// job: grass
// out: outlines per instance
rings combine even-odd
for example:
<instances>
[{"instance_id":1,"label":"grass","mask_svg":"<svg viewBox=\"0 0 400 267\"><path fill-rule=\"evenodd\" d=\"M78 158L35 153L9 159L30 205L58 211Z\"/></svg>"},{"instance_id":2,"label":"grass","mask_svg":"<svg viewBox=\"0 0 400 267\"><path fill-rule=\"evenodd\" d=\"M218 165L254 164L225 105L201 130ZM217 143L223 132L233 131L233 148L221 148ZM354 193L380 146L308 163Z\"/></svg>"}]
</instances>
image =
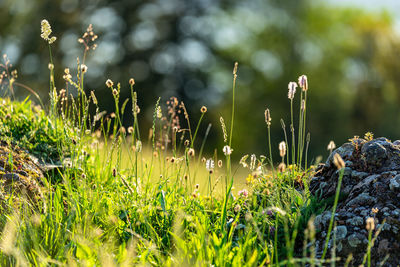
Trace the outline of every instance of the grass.
<instances>
[{"instance_id":1,"label":"grass","mask_svg":"<svg viewBox=\"0 0 400 267\"><path fill-rule=\"evenodd\" d=\"M84 55L74 79L67 68L64 73L65 90L57 91L54 82L54 64L50 63L50 107L45 111L26 99L22 103L10 100L13 96L14 75L2 77L4 87L8 94L0 104L0 136L11 144L21 147L40 158L45 163L57 163L65 166L56 173L52 173L42 181L46 190L37 207L10 200L2 207L0 221L2 232L0 244L0 265L10 265L111 266L152 265L159 266L290 266L321 265L336 259L322 259L315 258L315 232L311 218L333 204L314 199L308 192L308 183L314 168L307 168L307 143L305 147L307 86L302 76L300 101L305 103L300 110L297 143L294 129L293 100L290 96L291 118L290 130L292 143L288 142L285 123L281 121L285 136L285 149L280 167L276 168L272 158L270 138L271 117L270 110L266 111L268 157L244 156L240 163L231 161L231 151L236 141L231 139L234 131L235 86L238 66L236 62L233 73L232 109L228 135L225 124L221 117L225 146L213 155L203 155L207 134L203 139L201 147L194 146L203 117L207 115L204 107L199 121L194 128L184 104L175 98L168 99L166 111L161 110L160 100L155 104L151 135L143 138L139 126L140 111L133 78L126 85L131 91L131 99L123 100L119 98L123 85L107 80L106 84L115 102L115 111L111 114L101 114L94 92L86 93L83 81L87 68L85 62L89 49L93 48L93 30L90 26L83 37ZM126 129L122 123L124 116L133 116L133 125ZM74 98L67 93L73 89L78 91L78 96ZM51 61L50 33L46 32ZM332 207L334 212L338 199L339 189ZM96 109L96 115L90 115L89 109ZM245 187L242 179L237 177L247 177ZM56 174L60 179L53 179Z\"/></svg>"}]
</instances>

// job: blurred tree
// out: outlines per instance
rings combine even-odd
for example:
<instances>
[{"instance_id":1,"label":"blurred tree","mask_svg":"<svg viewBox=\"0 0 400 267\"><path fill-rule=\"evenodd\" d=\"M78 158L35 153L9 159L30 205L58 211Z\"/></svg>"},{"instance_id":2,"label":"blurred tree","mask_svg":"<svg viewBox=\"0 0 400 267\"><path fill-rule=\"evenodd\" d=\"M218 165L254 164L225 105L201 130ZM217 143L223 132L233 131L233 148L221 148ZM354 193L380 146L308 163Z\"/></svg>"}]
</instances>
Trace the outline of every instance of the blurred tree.
<instances>
[{"instance_id":1,"label":"blurred tree","mask_svg":"<svg viewBox=\"0 0 400 267\"><path fill-rule=\"evenodd\" d=\"M229 127L231 101L232 69L234 61L239 61L237 96L237 108L233 146L236 152L249 152L266 153L266 130L263 114L266 107L271 108L274 151L283 137L279 119L283 118L289 127L289 102L287 98L287 84L302 74L308 74L310 87L307 117L309 121L307 129L312 134L311 155L327 155L325 148L331 138L340 143L355 134L360 135L367 131L394 139L398 138L398 120L400 112L399 78L397 74L399 67L399 40L393 28L393 21L387 13L371 14L365 11L327 5L318 1L277 0L263 1L163 0L145 1L119 0L0 0L0 52L6 53L19 70L20 80L40 92L44 99L48 93L48 53L46 45L40 38L40 21L44 18L49 20L58 39L54 46L58 89L63 86L62 77L64 67L76 68L76 56L82 58L83 48L77 41L91 22L95 32L99 35L98 48L89 55L87 63L89 70L86 82L86 90L95 90L100 100L101 108L111 112L113 108L109 90L104 86L105 79L120 81L124 88L121 94L123 98L129 97L128 81L131 76L135 78L144 121L142 129L149 128L153 106L159 95L165 101L172 95L184 100L194 123L200 114L199 108L206 104L210 110L200 134L205 132L206 123L213 122L209 148L221 147L222 136L219 124L219 116L223 116ZM19 94L23 96L28 93L20 89Z\"/></svg>"}]
</instances>

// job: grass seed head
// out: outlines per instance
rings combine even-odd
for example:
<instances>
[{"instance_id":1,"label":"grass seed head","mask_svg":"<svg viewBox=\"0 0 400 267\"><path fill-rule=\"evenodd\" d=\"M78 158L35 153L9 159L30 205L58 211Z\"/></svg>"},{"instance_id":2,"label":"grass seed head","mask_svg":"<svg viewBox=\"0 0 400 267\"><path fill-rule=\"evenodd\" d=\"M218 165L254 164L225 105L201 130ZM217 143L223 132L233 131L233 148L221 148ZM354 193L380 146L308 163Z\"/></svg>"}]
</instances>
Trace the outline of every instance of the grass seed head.
<instances>
[{"instance_id":1,"label":"grass seed head","mask_svg":"<svg viewBox=\"0 0 400 267\"><path fill-rule=\"evenodd\" d=\"M345 164L341 156L337 153L335 153L333 158L334 164L337 168L339 170L345 167Z\"/></svg>"},{"instance_id":2,"label":"grass seed head","mask_svg":"<svg viewBox=\"0 0 400 267\"><path fill-rule=\"evenodd\" d=\"M283 157L286 155L286 143L283 141L279 143L279 146L280 156Z\"/></svg>"},{"instance_id":3,"label":"grass seed head","mask_svg":"<svg viewBox=\"0 0 400 267\"><path fill-rule=\"evenodd\" d=\"M267 108L265 111L264 116L265 114L265 121L268 127L272 124L271 123L272 118L271 120L270 110Z\"/></svg>"},{"instance_id":4,"label":"grass seed head","mask_svg":"<svg viewBox=\"0 0 400 267\"><path fill-rule=\"evenodd\" d=\"M188 155L191 157L194 157L195 153L195 150L192 148L191 147L188 151Z\"/></svg>"},{"instance_id":5,"label":"grass seed head","mask_svg":"<svg viewBox=\"0 0 400 267\"><path fill-rule=\"evenodd\" d=\"M366 221L366 230L371 231L375 229L375 222L373 217L368 217Z\"/></svg>"},{"instance_id":6,"label":"grass seed head","mask_svg":"<svg viewBox=\"0 0 400 267\"><path fill-rule=\"evenodd\" d=\"M109 79L107 79L105 84L106 84L107 87L110 88L114 85L113 81Z\"/></svg>"},{"instance_id":7,"label":"grass seed head","mask_svg":"<svg viewBox=\"0 0 400 267\"><path fill-rule=\"evenodd\" d=\"M327 150L331 151L335 149L336 147L336 143L335 145L334 141L331 140L328 145L327 148Z\"/></svg>"},{"instance_id":8,"label":"grass seed head","mask_svg":"<svg viewBox=\"0 0 400 267\"><path fill-rule=\"evenodd\" d=\"M307 76L305 75L301 75L298 79L299 86L301 87L303 91L307 91L308 89L308 83Z\"/></svg>"},{"instance_id":9,"label":"grass seed head","mask_svg":"<svg viewBox=\"0 0 400 267\"><path fill-rule=\"evenodd\" d=\"M296 92L297 84L296 82L290 82L288 85L288 98L292 100L293 99Z\"/></svg>"}]
</instances>

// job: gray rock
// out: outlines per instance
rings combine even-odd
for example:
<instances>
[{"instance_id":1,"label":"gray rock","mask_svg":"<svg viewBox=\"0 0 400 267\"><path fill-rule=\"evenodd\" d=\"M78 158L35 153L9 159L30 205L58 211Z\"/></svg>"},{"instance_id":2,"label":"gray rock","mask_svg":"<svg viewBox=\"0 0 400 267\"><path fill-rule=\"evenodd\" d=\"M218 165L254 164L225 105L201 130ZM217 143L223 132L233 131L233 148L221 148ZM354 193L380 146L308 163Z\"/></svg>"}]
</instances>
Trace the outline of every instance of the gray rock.
<instances>
[{"instance_id":1,"label":"gray rock","mask_svg":"<svg viewBox=\"0 0 400 267\"><path fill-rule=\"evenodd\" d=\"M368 173L364 172L360 172L355 170L353 170L351 174L352 178L359 180L361 180L368 176Z\"/></svg>"},{"instance_id":2,"label":"gray rock","mask_svg":"<svg viewBox=\"0 0 400 267\"><path fill-rule=\"evenodd\" d=\"M333 230L332 238L336 235L336 256L345 259L352 253L353 259L349 266L358 266L362 263L368 243L368 237L369 233L366 229L366 218L371 217L375 219L375 226L374 235L385 220L382 230L377 237L371 251L371 266L378 266L380 261L389 252L390 256L383 266L397 266L400 261L400 215L400 139L392 144L387 138L378 138L373 140L353 139L351 143L344 144L328 157L327 164L319 168L317 173L310 183L310 192L315 196L331 200L334 195L338 180L338 173L336 168L333 164L333 154L338 153L346 162L342 184L341 194L334 219L336 226ZM318 231L316 235L316 255L322 255L329 225L331 207L327 207L327 211L317 216ZM327 257L332 256L331 251L333 240L331 239ZM317 190L323 187L323 193ZM342 267L344 261L337 264Z\"/></svg>"},{"instance_id":3,"label":"gray rock","mask_svg":"<svg viewBox=\"0 0 400 267\"><path fill-rule=\"evenodd\" d=\"M382 163L382 161L386 159L387 157L387 151L383 144L379 143L381 142L375 142L371 141L365 144L364 144L361 150L367 164L372 164L374 165Z\"/></svg>"},{"instance_id":4,"label":"gray rock","mask_svg":"<svg viewBox=\"0 0 400 267\"><path fill-rule=\"evenodd\" d=\"M359 216L356 216L352 218L347 220L346 223L354 226L360 226L364 224L364 220L363 218Z\"/></svg>"},{"instance_id":5,"label":"gray rock","mask_svg":"<svg viewBox=\"0 0 400 267\"><path fill-rule=\"evenodd\" d=\"M333 231L333 235L336 236L336 240L342 240L346 237L347 233L347 230L346 226L342 225L340 226L335 227Z\"/></svg>"},{"instance_id":6,"label":"gray rock","mask_svg":"<svg viewBox=\"0 0 400 267\"><path fill-rule=\"evenodd\" d=\"M394 178L390 179L389 187L391 189L389 190L396 191L400 189L400 175L396 175Z\"/></svg>"},{"instance_id":7,"label":"gray rock","mask_svg":"<svg viewBox=\"0 0 400 267\"><path fill-rule=\"evenodd\" d=\"M376 200L376 198L371 196L367 193L363 193L361 194L350 201L348 202L346 206L350 206L354 205L359 206L363 206L368 205L375 204Z\"/></svg>"},{"instance_id":8,"label":"gray rock","mask_svg":"<svg viewBox=\"0 0 400 267\"><path fill-rule=\"evenodd\" d=\"M351 247L357 247L360 243L361 245L362 241L356 233L355 233L351 235L347 238L347 240L348 242Z\"/></svg>"}]
</instances>

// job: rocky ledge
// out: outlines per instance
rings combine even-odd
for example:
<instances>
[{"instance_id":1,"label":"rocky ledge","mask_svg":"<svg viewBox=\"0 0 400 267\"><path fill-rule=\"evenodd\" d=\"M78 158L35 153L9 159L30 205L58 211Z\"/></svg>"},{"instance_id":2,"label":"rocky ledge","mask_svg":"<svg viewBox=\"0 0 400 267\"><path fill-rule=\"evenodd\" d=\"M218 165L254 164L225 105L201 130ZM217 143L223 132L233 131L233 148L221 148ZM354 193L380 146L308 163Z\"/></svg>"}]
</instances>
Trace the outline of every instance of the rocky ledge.
<instances>
[{"instance_id":1,"label":"rocky ledge","mask_svg":"<svg viewBox=\"0 0 400 267\"><path fill-rule=\"evenodd\" d=\"M371 251L372 266L379 266L388 255L383 266L397 266L400 262L400 140L392 142L385 138L379 138L371 140L366 140L359 138L355 138L332 152L325 164L321 165L316 171L315 177L311 179L310 190L313 195L325 199L332 198L335 194L339 176L339 172L333 163L333 154L338 153L345 162L344 174L342 182L341 195L335 215L335 226L329 242L328 252L335 244L336 248L336 256L340 257L342 264L351 253L353 257L351 265L357 266L362 263L367 249L368 242L367 219L372 218L376 224L372 236L379 233ZM317 232L316 249L318 254L321 255L324 247L331 215L331 211L326 211L322 214L317 216L314 222Z\"/></svg>"}]
</instances>

